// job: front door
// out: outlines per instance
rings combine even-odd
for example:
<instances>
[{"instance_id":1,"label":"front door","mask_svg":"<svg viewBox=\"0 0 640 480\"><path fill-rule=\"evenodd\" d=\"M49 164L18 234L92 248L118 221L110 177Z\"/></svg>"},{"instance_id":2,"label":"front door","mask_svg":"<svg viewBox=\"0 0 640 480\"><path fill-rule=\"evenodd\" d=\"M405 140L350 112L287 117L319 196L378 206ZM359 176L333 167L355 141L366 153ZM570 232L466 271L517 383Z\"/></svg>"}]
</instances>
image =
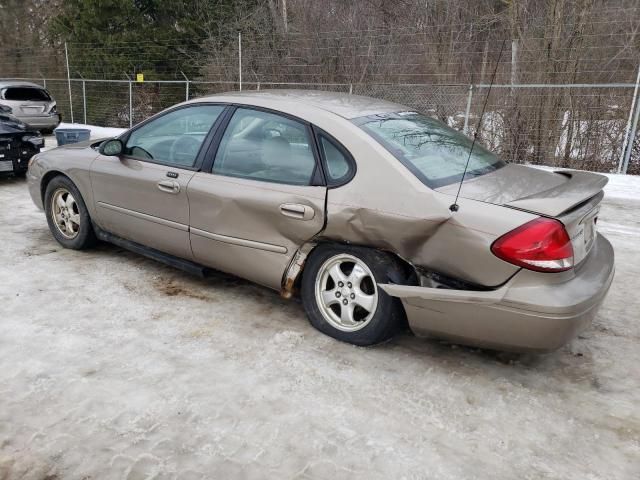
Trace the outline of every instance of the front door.
<instances>
[{"instance_id":1,"label":"front door","mask_svg":"<svg viewBox=\"0 0 640 480\"><path fill-rule=\"evenodd\" d=\"M283 274L298 247L321 231L324 225L326 188L322 183L310 127L302 122L269 112L239 107L234 113L222 138L215 157L211 173L201 172L195 174L188 187L191 210L190 223L191 244L195 260L216 269L231 273L272 288L280 288Z\"/></svg>"},{"instance_id":2,"label":"front door","mask_svg":"<svg viewBox=\"0 0 640 480\"><path fill-rule=\"evenodd\" d=\"M187 186L198 167L199 153L207 135L224 109L224 106L203 104L184 107L173 110L137 127L126 137L124 154L120 157L99 156L92 164L91 179L97 216L96 220L100 227L118 236L182 258L192 259L189 237L189 204L187 196Z\"/></svg>"}]
</instances>

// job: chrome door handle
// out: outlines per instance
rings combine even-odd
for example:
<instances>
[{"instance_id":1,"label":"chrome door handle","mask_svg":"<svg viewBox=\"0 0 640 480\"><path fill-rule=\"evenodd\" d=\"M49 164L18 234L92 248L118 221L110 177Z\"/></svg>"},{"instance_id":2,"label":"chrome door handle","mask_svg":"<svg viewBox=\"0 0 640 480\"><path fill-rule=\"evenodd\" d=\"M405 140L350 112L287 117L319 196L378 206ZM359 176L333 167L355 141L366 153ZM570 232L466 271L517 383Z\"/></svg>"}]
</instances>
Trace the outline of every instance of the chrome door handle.
<instances>
[{"instance_id":1,"label":"chrome door handle","mask_svg":"<svg viewBox=\"0 0 640 480\"><path fill-rule=\"evenodd\" d=\"M180 185L178 182L165 180L167 181L161 181L157 183L158 188L162 191L166 193L174 194L178 194L180 191Z\"/></svg>"},{"instance_id":2,"label":"chrome door handle","mask_svg":"<svg viewBox=\"0 0 640 480\"><path fill-rule=\"evenodd\" d=\"M286 204L281 204L279 208L282 215L302 220L309 220L313 219L315 215L315 211L310 207L306 205L289 203L284 203Z\"/></svg>"}]
</instances>

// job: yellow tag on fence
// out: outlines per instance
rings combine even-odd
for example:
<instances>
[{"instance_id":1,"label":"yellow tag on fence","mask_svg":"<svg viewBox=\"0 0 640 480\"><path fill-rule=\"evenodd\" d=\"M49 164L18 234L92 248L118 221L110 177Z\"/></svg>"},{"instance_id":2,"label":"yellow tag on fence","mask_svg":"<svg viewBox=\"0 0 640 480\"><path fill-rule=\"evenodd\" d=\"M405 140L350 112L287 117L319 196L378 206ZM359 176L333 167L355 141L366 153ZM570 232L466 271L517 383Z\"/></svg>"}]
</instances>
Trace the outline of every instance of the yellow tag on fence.
<instances>
[{"instance_id":1,"label":"yellow tag on fence","mask_svg":"<svg viewBox=\"0 0 640 480\"><path fill-rule=\"evenodd\" d=\"M136 75L136 81L139 82L144 82L144 75L143 73L139 73L137 74Z\"/></svg>"}]
</instances>

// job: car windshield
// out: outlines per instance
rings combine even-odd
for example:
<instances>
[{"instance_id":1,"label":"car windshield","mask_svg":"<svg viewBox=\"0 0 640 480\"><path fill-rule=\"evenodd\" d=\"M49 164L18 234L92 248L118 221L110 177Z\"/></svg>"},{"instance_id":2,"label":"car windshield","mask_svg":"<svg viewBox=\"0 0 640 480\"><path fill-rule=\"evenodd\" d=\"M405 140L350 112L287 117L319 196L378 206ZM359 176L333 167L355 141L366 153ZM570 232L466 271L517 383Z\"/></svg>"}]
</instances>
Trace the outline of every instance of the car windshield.
<instances>
[{"instance_id":1,"label":"car windshield","mask_svg":"<svg viewBox=\"0 0 640 480\"><path fill-rule=\"evenodd\" d=\"M435 119L430 118L416 112L397 112L389 114L381 114L357 118L353 121L379 142L406 166L424 183L431 188L435 188L461 181L472 144L471 139ZM465 178L482 175L500 168L506 164L492 153L476 143L473 148Z\"/></svg>"},{"instance_id":2,"label":"car windshield","mask_svg":"<svg viewBox=\"0 0 640 480\"><path fill-rule=\"evenodd\" d=\"M0 113L0 134L5 133L10 133L21 132L26 130L26 125L22 122L16 118L7 114Z\"/></svg>"}]
</instances>

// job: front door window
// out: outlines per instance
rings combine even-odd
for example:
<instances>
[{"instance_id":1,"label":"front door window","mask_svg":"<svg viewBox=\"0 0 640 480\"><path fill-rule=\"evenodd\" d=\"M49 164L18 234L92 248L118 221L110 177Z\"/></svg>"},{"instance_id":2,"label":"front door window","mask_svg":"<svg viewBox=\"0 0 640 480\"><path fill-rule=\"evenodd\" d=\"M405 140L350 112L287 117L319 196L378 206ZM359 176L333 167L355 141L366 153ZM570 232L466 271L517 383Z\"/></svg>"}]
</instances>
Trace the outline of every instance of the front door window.
<instances>
[{"instance_id":1,"label":"front door window","mask_svg":"<svg viewBox=\"0 0 640 480\"><path fill-rule=\"evenodd\" d=\"M225 107L218 105L201 105L177 109L153 120L134 130L130 135L126 143L124 155L176 167L187 168L193 168L201 146L207 134Z\"/></svg>"}]
</instances>

